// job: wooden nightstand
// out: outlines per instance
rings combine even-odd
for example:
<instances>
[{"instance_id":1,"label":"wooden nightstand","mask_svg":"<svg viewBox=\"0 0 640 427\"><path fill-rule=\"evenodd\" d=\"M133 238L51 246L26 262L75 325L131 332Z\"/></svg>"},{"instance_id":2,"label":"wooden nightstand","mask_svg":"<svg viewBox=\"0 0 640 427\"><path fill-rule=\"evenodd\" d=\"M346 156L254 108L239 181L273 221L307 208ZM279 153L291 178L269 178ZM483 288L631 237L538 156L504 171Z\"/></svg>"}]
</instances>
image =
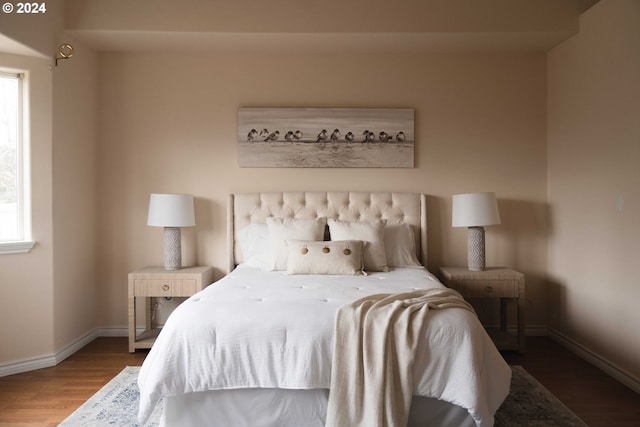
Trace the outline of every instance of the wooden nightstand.
<instances>
[{"instance_id":1,"label":"wooden nightstand","mask_svg":"<svg viewBox=\"0 0 640 427\"><path fill-rule=\"evenodd\" d=\"M160 330L159 328L152 328L151 320L152 314L150 299L154 297L190 297L213 282L213 269L209 267L197 267L183 268L179 270L166 270L162 267L148 267L143 269L131 272L128 276L129 352L134 352L139 348L147 349L151 347ZM136 336L136 318L135 301L139 296L146 299L145 320L145 331Z\"/></svg>"},{"instance_id":2,"label":"wooden nightstand","mask_svg":"<svg viewBox=\"0 0 640 427\"><path fill-rule=\"evenodd\" d=\"M499 350L517 350L523 354L525 350L525 324L524 320L525 302L525 278L522 273L506 268L488 268L483 271L471 271L465 268L449 267L440 267L444 284L458 291L465 299L478 298L500 298L500 330L487 329ZM507 302L515 300L517 304L517 332L515 336L507 332Z\"/></svg>"}]
</instances>

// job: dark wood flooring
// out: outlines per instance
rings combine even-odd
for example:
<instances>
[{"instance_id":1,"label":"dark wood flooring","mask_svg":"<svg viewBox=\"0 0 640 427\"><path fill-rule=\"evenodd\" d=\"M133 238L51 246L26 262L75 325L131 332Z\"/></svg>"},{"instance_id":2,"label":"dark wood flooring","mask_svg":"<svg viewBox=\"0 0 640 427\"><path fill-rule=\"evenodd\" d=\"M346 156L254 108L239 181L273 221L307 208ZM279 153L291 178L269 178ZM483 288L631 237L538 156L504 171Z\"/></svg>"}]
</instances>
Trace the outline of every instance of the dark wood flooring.
<instances>
[{"instance_id":1,"label":"dark wood flooring","mask_svg":"<svg viewBox=\"0 0 640 427\"><path fill-rule=\"evenodd\" d=\"M0 426L25 427L55 426L65 418L126 366L141 365L147 351L139 351L134 354L128 353L127 338L103 338L94 341L55 367L0 378ZM508 363L521 365L588 424L593 426L640 427L640 395L615 380L546 337L527 337L527 352L524 356L514 352L502 353Z\"/></svg>"},{"instance_id":2,"label":"dark wood flooring","mask_svg":"<svg viewBox=\"0 0 640 427\"><path fill-rule=\"evenodd\" d=\"M524 355L514 352L503 352L506 361L511 365L521 365L586 423L592 427L640 427L640 395L602 371L569 351L547 337L527 337L526 342L527 347Z\"/></svg>"}]
</instances>

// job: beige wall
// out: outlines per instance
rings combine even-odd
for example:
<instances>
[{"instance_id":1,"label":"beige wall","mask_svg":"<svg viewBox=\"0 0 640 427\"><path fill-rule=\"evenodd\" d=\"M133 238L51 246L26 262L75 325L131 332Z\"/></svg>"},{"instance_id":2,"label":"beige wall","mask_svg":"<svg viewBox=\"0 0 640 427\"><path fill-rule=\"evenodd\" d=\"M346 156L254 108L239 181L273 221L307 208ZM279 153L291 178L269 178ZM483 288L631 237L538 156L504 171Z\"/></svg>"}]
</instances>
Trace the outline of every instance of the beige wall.
<instances>
[{"instance_id":1,"label":"beige wall","mask_svg":"<svg viewBox=\"0 0 640 427\"><path fill-rule=\"evenodd\" d=\"M187 192L195 195L197 227L183 232L184 262L214 265L220 278L226 266L225 225L226 195L231 192L278 190L397 190L429 193L430 267L466 264L466 230L450 228L450 197L455 192L496 191L504 224L487 229L488 264L512 266L528 274L529 324L546 325L545 273L546 269L546 127L546 63L544 54L312 55L168 55L144 53L99 54L99 181L98 222L99 326L126 327L126 272L162 262L162 230L146 226L148 197L150 192ZM236 165L237 111L240 106L305 107L406 107L415 109L416 142L416 167L412 169L242 169Z\"/></svg>"},{"instance_id":2,"label":"beige wall","mask_svg":"<svg viewBox=\"0 0 640 427\"><path fill-rule=\"evenodd\" d=\"M51 355L53 347L53 256L52 197L52 118L51 114L52 96L52 85L48 59L0 54L0 65L11 66L27 71L31 112L30 119L32 208L32 222L33 238L38 244L27 254L0 255L0 365Z\"/></svg>"},{"instance_id":3,"label":"beige wall","mask_svg":"<svg viewBox=\"0 0 640 427\"><path fill-rule=\"evenodd\" d=\"M96 326L96 301L97 169L97 55L91 49L68 37L63 39L72 42L75 50L73 58L63 61L53 71L53 173L54 287L53 293L55 350L59 351L94 330Z\"/></svg>"},{"instance_id":4,"label":"beige wall","mask_svg":"<svg viewBox=\"0 0 640 427\"><path fill-rule=\"evenodd\" d=\"M640 4L635 0L603 0L582 16L580 34L552 50L548 57L548 129L549 269L551 282L550 307L550 325L557 332L612 364L614 369L640 379L640 313L638 306L640 287L636 266L640 252L640 171L638 164L640 157ZM623 212L616 212L616 198L619 193L623 199Z\"/></svg>"}]
</instances>

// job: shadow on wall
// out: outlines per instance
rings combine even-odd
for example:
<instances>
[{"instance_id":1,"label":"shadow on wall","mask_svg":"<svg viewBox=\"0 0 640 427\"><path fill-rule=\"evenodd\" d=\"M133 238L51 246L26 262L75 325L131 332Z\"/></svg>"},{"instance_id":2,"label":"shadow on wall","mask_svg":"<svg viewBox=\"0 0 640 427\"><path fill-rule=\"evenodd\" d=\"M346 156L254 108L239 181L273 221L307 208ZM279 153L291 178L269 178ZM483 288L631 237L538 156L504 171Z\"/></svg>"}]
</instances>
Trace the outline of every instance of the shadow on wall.
<instances>
[{"instance_id":1,"label":"shadow on wall","mask_svg":"<svg viewBox=\"0 0 640 427\"><path fill-rule=\"evenodd\" d=\"M443 227L447 226L447 219L442 216L446 214L446 205L451 203L445 198L426 195L427 213L427 249L428 253L427 262L428 271L437 272L439 267L443 265ZM448 225L451 226L449 214ZM449 210L450 213L450 205Z\"/></svg>"},{"instance_id":2,"label":"shadow on wall","mask_svg":"<svg viewBox=\"0 0 640 427\"><path fill-rule=\"evenodd\" d=\"M525 200L511 199L498 198L498 204L502 224L489 227L488 230L491 234L486 243L487 247L487 252L491 251L495 260L498 264L518 269L526 273L528 269L533 269L546 271L546 241L550 232L548 223L547 204Z\"/></svg>"},{"instance_id":3,"label":"shadow on wall","mask_svg":"<svg viewBox=\"0 0 640 427\"><path fill-rule=\"evenodd\" d=\"M500 198L498 194L498 204L502 224L486 227L486 247L488 264L496 266L506 266L526 271L531 268L546 270L546 239L549 233L546 203L540 203L524 200ZM437 271L438 267L444 265L445 254L449 262L453 259L461 259L466 266L466 232L457 232L449 231L451 224L451 197L445 197L427 196L428 250L428 263L431 271ZM448 236L445 242L444 235Z\"/></svg>"},{"instance_id":4,"label":"shadow on wall","mask_svg":"<svg viewBox=\"0 0 640 427\"><path fill-rule=\"evenodd\" d=\"M551 278L547 278L547 316L548 326L555 329L561 329L563 321L566 317L566 307L567 295L566 286L559 281Z\"/></svg>"},{"instance_id":5,"label":"shadow on wall","mask_svg":"<svg viewBox=\"0 0 640 427\"><path fill-rule=\"evenodd\" d=\"M182 235L182 266L211 265L211 261L203 263L202 256L211 253L216 250L220 250L220 248L208 248L207 245L211 245L214 233L225 233L225 230L215 230L213 222L213 212L219 210L214 201L206 198L194 196L194 205L196 223L196 227L185 227L181 229Z\"/></svg>"}]
</instances>

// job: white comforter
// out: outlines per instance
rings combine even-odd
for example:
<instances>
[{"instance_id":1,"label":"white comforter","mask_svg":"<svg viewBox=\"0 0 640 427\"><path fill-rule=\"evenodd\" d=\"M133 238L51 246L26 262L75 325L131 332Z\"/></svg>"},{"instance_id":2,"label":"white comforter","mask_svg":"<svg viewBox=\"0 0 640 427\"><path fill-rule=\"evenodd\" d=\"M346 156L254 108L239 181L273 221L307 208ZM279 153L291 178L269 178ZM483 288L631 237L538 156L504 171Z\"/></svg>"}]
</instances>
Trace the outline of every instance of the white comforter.
<instances>
[{"instance_id":1,"label":"white comforter","mask_svg":"<svg viewBox=\"0 0 640 427\"><path fill-rule=\"evenodd\" d=\"M368 276L289 276L282 272L268 272L241 266L229 275L190 298L174 310L144 362L139 375L140 401L139 420L145 422L161 397L211 390L246 388L325 389L330 387L335 312L341 305L371 294L400 292L444 285L424 269L398 268L386 273L373 273ZM508 394L511 372L473 313L466 310L454 308L433 313L425 332L425 339L418 344L418 356L413 366L414 395L437 398L466 408L479 426L493 426L493 415Z\"/></svg>"}]
</instances>

